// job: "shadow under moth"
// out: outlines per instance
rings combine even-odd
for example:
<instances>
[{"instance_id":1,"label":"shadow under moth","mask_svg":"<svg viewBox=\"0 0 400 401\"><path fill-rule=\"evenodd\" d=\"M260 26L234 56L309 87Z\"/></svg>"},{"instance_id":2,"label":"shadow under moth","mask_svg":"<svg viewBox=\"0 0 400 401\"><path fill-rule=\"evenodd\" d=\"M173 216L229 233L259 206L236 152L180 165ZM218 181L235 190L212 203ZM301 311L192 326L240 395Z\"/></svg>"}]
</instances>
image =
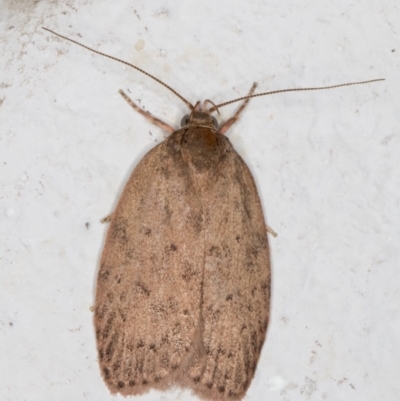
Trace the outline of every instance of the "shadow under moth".
<instances>
[{"instance_id":1,"label":"shadow under moth","mask_svg":"<svg viewBox=\"0 0 400 401\"><path fill-rule=\"evenodd\" d=\"M101 259L97 282L94 319L100 368L104 379L111 393L120 393L125 396L145 393L151 388L165 390L175 385L188 388L204 400L241 400L252 381L267 330L270 304L271 270L266 225L255 182L247 166L225 135L252 97L288 91L324 89L376 81L376 80L313 88L287 89L254 95L255 83L248 96L218 105L209 100L193 105L164 83L134 65L105 54L44 28L54 34L99 54L133 67L167 87L189 106L190 113L182 119L181 128L176 130L141 109L121 90L121 95L134 109L168 132L170 136L146 154L133 171L112 215ZM243 102L235 115L220 127L211 113L226 105L237 101Z\"/></svg>"}]
</instances>

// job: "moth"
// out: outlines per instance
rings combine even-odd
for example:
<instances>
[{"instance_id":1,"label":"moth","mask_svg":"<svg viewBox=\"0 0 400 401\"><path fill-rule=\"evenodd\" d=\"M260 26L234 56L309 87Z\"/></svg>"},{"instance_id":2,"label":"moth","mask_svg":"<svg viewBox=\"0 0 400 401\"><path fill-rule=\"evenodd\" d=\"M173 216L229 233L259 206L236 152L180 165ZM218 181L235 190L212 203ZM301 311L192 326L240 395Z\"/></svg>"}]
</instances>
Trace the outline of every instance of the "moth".
<instances>
[{"instance_id":1,"label":"moth","mask_svg":"<svg viewBox=\"0 0 400 401\"><path fill-rule=\"evenodd\" d=\"M242 400L253 378L267 330L270 308L271 267L266 225L260 200L252 174L225 134L238 118L252 97L290 91L324 89L377 81L373 80L325 87L291 89L255 94L255 83L247 96L217 105L209 100L192 104L167 85L134 65L105 54L44 28L54 34L99 54L123 63L145 74L168 88L187 104L190 113L182 118L181 127L176 130L140 108L121 90L121 95L134 109L171 134L168 138L147 153L135 168L111 216L97 280L94 320L100 368L105 382L111 392L127 396L141 394L152 388L165 390L175 385L188 388L204 400ZM220 127L212 113L225 105L238 101L243 101L236 113Z\"/></svg>"}]
</instances>

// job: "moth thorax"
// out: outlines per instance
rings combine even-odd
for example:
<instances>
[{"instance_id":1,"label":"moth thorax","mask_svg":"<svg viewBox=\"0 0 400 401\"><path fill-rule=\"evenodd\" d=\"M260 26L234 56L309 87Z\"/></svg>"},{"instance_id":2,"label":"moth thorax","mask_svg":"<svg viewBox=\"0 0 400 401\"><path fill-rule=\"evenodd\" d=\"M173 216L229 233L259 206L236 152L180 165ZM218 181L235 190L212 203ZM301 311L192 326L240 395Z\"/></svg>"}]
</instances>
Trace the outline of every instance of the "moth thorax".
<instances>
[{"instance_id":1,"label":"moth thorax","mask_svg":"<svg viewBox=\"0 0 400 401\"><path fill-rule=\"evenodd\" d=\"M182 144L181 151L183 157L189 165L199 172L208 170L213 167L217 166L224 152L224 146L220 141L218 133L213 129L203 126L201 127L193 128L186 131L182 139Z\"/></svg>"}]
</instances>

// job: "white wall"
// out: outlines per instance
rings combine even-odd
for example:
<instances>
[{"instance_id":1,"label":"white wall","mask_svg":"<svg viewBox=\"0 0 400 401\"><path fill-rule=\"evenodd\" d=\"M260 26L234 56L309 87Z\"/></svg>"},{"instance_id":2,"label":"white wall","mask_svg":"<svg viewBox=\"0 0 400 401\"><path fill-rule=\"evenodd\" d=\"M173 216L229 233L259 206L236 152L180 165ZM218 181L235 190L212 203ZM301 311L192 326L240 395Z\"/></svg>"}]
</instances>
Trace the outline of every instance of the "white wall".
<instances>
[{"instance_id":1,"label":"white wall","mask_svg":"<svg viewBox=\"0 0 400 401\"><path fill-rule=\"evenodd\" d=\"M306 0L136 1L122 0L12 1L0 0L0 378L0 400L115 400L103 384L97 364L92 314L97 267L107 227L98 221L110 213L132 169L147 151L165 138L165 134L132 110L117 93L123 88L146 109L176 128L187 110L184 104L166 89L137 72L53 36L41 29L42 25L103 51L134 63L157 76L193 102L208 98L218 103L246 94L254 80L262 91L293 87L325 85L384 77L387 81L327 91L290 93L252 100L238 123L227 134L248 164L256 179L269 225L280 235L270 239L273 264L273 296L271 322L256 375L245 400L397 400L400 389L399 246L400 140L399 35L400 8L395 0L346 1ZM139 400L196 400L185 389L163 394L151 392ZM222 120L230 117L236 106L221 108Z\"/></svg>"}]
</instances>

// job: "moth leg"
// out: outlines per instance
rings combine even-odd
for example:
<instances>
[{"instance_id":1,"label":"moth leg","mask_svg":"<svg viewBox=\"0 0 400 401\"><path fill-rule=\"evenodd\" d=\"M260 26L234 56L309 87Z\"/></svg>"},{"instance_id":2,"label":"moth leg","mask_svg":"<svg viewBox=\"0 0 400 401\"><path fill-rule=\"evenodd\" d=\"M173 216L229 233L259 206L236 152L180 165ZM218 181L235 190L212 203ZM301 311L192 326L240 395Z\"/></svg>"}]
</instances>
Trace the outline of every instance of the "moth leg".
<instances>
[{"instance_id":1,"label":"moth leg","mask_svg":"<svg viewBox=\"0 0 400 401\"><path fill-rule=\"evenodd\" d=\"M113 213L111 213L111 214L107 216L100 220L100 221L102 224L107 223L109 223L110 222L113 215Z\"/></svg>"},{"instance_id":2,"label":"moth leg","mask_svg":"<svg viewBox=\"0 0 400 401\"><path fill-rule=\"evenodd\" d=\"M273 237L277 237L278 235L273 229L266 224L267 233L268 231Z\"/></svg>"},{"instance_id":3,"label":"moth leg","mask_svg":"<svg viewBox=\"0 0 400 401\"><path fill-rule=\"evenodd\" d=\"M172 133L176 130L170 126L159 119L149 114L149 113L142 109L138 106L121 90L119 90L119 92L123 98L127 101L127 103L143 116L150 120L153 124L170 133Z\"/></svg>"},{"instance_id":4,"label":"moth leg","mask_svg":"<svg viewBox=\"0 0 400 401\"><path fill-rule=\"evenodd\" d=\"M234 115L234 116L227 120L221 127L219 131L220 134L225 134L228 129L237 121L241 113L248 103L250 99L248 97L239 108ZM249 92L248 96L251 96L254 92L257 86L257 83L253 83L253 84Z\"/></svg>"}]
</instances>

